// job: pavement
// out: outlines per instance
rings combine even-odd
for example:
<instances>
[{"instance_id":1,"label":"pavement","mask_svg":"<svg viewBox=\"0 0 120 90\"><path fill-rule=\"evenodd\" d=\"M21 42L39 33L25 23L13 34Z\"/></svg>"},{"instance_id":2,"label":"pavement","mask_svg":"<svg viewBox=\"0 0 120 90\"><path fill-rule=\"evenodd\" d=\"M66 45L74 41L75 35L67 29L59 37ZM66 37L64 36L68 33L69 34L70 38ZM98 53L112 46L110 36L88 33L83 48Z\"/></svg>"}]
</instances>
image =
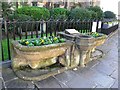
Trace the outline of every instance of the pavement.
<instances>
[{"instance_id":1,"label":"pavement","mask_svg":"<svg viewBox=\"0 0 120 90\"><path fill-rule=\"evenodd\" d=\"M107 41L101 46L98 47L98 49L102 50L105 54L105 56L97 60L94 60L88 63L86 67L82 68L78 68L77 70L71 70L65 71L65 72L48 78L44 80L38 81L25 81L17 77L12 70L10 65L11 63L10 61L3 63L2 68L3 69L0 69L2 73L0 73L0 88L4 87L4 88L12 90L15 88L21 88L25 90L38 90L41 88L78 88L90 88L94 89L101 88L105 89L106 88L111 88L111 89L115 88L117 89L119 85L118 84L118 63L120 60L118 60L118 57L120 57L120 55L118 55L118 53L120 50L120 46L118 46L118 44L120 45L118 41L120 38L120 36L117 35L120 34L120 27L115 33L111 35Z\"/></svg>"}]
</instances>

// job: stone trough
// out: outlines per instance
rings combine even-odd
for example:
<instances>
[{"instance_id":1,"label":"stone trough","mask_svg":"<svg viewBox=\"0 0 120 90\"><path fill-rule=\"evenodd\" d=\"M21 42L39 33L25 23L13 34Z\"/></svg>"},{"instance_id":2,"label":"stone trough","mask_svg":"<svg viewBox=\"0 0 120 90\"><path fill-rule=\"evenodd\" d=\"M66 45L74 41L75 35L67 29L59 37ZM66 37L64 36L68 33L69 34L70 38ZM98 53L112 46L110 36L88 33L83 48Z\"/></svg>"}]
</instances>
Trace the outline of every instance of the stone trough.
<instances>
[{"instance_id":1,"label":"stone trough","mask_svg":"<svg viewBox=\"0 0 120 90\"><path fill-rule=\"evenodd\" d=\"M78 33L80 32L74 33L70 33L62 32L57 33L59 34L63 37L69 40L73 40L74 44L75 42L75 47L76 47L78 48L74 51L78 51L79 52L76 56L80 58L78 58L80 62L79 61L79 65L82 67L85 67L85 63L86 64L92 60L94 59L92 58L98 57L96 59L102 56L103 52L100 50L96 50L96 47L102 45L105 41L107 39L107 35L103 34L100 34L100 37L95 37L95 38L89 35L85 35ZM101 54L99 56L95 55L97 56L92 55L96 52L98 52ZM93 56L95 57L92 57Z\"/></svg>"},{"instance_id":2,"label":"stone trough","mask_svg":"<svg viewBox=\"0 0 120 90\"><path fill-rule=\"evenodd\" d=\"M48 45L38 46L26 46L22 45L17 41L12 41L12 46L11 44L12 50L12 65L14 69L16 69L20 67L20 66L24 66L28 65L33 69L43 68L51 65L56 63L58 58L58 56L63 55L66 51L71 45L72 44L64 43L60 43Z\"/></svg>"},{"instance_id":3,"label":"stone trough","mask_svg":"<svg viewBox=\"0 0 120 90\"><path fill-rule=\"evenodd\" d=\"M102 35L101 37L96 38L90 37L92 36L87 36L79 34L69 34L64 32L60 32L57 34L64 38L66 38L66 42L40 46L25 46L20 44L19 41L15 40L15 41L13 40L11 44L12 56L12 66L14 71L18 77L23 79L26 80L41 80L57 74L64 72L65 70L72 69L76 67L84 67L85 65L86 64L92 60L92 53L96 52L94 51L96 47L104 43L107 37L106 35ZM101 54L103 54L102 52Z\"/></svg>"},{"instance_id":4,"label":"stone trough","mask_svg":"<svg viewBox=\"0 0 120 90\"><path fill-rule=\"evenodd\" d=\"M40 80L46 78L50 76L55 75L61 72L62 72L68 68L66 67L69 67L70 60L70 56L64 54L69 54L70 51L69 51L72 45L73 44L68 42L52 44L48 45L38 46L25 46L20 44L19 41L16 40L15 42L14 39L11 43L12 57L12 67L17 76L23 79L28 80ZM64 65L59 65L61 64L63 64L59 62L65 62ZM37 72L36 74L32 72ZM58 65L57 68L55 65ZM64 60L66 61L61 61ZM65 67L60 67L63 66ZM53 67L55 66L55 68Z\"/></svg>"}]
</instances>

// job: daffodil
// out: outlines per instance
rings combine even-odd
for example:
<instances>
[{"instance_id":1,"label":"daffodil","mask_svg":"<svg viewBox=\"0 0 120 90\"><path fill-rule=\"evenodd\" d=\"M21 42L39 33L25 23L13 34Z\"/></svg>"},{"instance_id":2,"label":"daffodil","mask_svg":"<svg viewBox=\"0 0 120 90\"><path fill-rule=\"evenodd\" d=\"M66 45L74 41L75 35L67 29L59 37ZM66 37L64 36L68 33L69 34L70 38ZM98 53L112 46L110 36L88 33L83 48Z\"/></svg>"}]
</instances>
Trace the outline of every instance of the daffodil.
<instances>
[{"instance_id":1,"label":"daffodil","mask_svg":"<svg viewBox=\"0 0 120 90\"><path fill-rule=\"evenodd\" d=\"M41 43L44 43L44 40L42 38Z\"/></svg>"},{"instance_id":2,"label":"daffodil","mask_svg":"<svg viewBox=\"0 0 120 90\"><path fill-rule=\"evenodd\" d=\"M27 45L30 43L27 41L24 43Z\"/></svg>"},{"instance_id":3,"label":"daffodil","mask_svg":"<svg viewBox=\"0 0 120 90\"><path fill-rule=\"evenodd\" d=\"M56 37L54 37L54 41L55 41L59 38Z\"/></svg>"}]
</instances>

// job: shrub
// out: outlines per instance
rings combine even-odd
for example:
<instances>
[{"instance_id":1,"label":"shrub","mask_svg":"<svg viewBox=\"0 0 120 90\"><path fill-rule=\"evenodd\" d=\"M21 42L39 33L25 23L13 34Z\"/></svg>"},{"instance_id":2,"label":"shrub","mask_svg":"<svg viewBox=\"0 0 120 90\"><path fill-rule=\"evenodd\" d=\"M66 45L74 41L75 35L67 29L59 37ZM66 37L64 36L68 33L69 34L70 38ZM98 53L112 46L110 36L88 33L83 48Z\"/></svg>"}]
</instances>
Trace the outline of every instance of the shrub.
<instances>
[{"instance_id":1,"label":"shrub","mask_svg":"<svg viewBox=\"0 0 120 90\"><path fill-rule=\"evenodd\" d=\"M70 19L82 19L80 20L86 19L90 19L90 13L87 9L81 8L74 8L76 9L72 9L69 16Z\"/></svg>"},{"instance_id":2,"label":"shrub","mask_svg":"<svg viewBox=\"0 0 120 90\"><path fill-rule=\"evenodd\" d=\"M96 19L97 17L97 13L93 11L90 10L89 12L90 16L90 19Z\"/></svg>"},{"instance_id":3,"label":"shrub","mask_svg":"<svg viewBox=\"0 0 120 90\"><path fill-rule=\"evenodd\" d=\"M54 8L50 11L51 17L53 17L55 19L62 18L60 19L64 19L68 18L69 12L67 9L63 8Z\"/></svg>"},{"instance_id":4,"label":"shrub","mask_svg":"<svg viewBox=\"0 0 120 90\"><path fill-rule=\"evenodd\" d=\"M88 8L88 10L92 10L92 11L96 12L97 16L96 19L102 19L103 17L103 13L102 9L98 6L93 6L95 7L92 6Z\"/></svg>"},{"instance_id":5,"label":"shrub","mask_svg":"<svg viewBox=\"0 0 120 90\"><path fill-rule=\"evenodd\" d=\"M2 11L2 15L5 19L10 13L11 15L14 11L13 5L14 6L12 2L7 3L9 2L2 2L1 5L2 3L1 7Z\"/></svg>"},{"instance_id":6,"label":"shrub","mask_svg":"<svg viewBox=\"0 0 120 90\"><path fill-rule=\"evenodd\" d=\"M111 19L117 18L116 17L114 13L110 11L105 11L104 14L104 18Z\"/></svg>"},{"instance_id":7,"label":"shrub","mask_svg":"<svg viewBox=\"0 0 120 90\"><path fill-rule=\"evenodd\" d=\"M12 21L14 20L19 21L24 21L33 20L30 16L22 14L10 14L8 17L9 20Z\"/></svg>"},{"instance_id":8,"label":"shrub","mask_svg":"<svg viewBox=\"0 0 120 90\"><path fill-rule=\"evenodd\" d=\"M49 19L50 15L50 13L48 9L41 7L37 7L33 6L29 7L31 6L25 6L21 8L18 8L16 11L16 13L20 14L24 14L32 17L33 19L38 20L42 19L46 20Z\"/></svg>"}]
</instances>

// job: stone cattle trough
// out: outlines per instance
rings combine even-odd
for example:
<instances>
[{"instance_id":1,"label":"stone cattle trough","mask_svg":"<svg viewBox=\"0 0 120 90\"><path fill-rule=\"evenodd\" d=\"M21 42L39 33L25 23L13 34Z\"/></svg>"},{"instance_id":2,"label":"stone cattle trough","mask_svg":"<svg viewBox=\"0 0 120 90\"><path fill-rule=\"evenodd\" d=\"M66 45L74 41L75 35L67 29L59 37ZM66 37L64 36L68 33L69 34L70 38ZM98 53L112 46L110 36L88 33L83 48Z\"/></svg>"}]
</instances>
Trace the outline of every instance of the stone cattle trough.
<instances>
[{"instance_id":1,"label":"stone cattle trough","mask_svg":"<svg viewBox=\"0 0 120 90\"><path fill-rule=\"evenodd\" d=\"M84 67L85 65L86 64L92 60L92 54L96 51L95 48L100 45L104 43L107 37L106 35L102 35L99 37L95 38L89 35L73 34L69 34L65 32L60 32L57 34L61 37L66 38L66 41L63 43L57 43L48 45L38 46L25 46L20 44L19 41L12 41L11 47L12 51L12 66L14 71L18 77L23 79L26 80L41 80L46 78L60 73L66 71L64 70L72 69L76 67ZM102 51L101 54L103 54Z\"/></svg>"}]
</instances>

